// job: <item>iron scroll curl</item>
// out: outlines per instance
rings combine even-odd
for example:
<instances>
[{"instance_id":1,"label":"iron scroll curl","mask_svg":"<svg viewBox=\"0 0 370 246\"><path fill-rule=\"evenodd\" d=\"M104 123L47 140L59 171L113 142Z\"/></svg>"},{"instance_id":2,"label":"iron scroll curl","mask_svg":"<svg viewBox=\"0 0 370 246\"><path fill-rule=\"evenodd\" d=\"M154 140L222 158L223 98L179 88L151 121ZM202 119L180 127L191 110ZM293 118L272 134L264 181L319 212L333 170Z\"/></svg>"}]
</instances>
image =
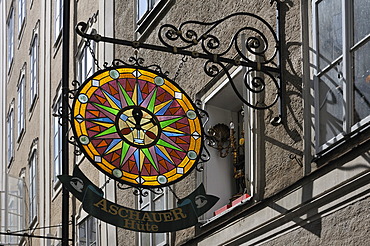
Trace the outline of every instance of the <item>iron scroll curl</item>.
<instances>
[{"instance_id":1,"label":"iron scroll curl","mask_svg":"<svg viewBox=\"0 0 370 246\"><path fill-rule=\"evenodd\" d=\"M251 63L252 65L257 63L253 60L248 58L243 50L239 41L242 33L250 33L246 38L246 48L249 53L264 58L264 59L258 63L267 64L271 63L278 53L279 44L277 36L272 26L264 19L252 13L238 12L225 17L219 20L212 22L187 21L179 25L179 27L169 24L162 25L159 30L158 37L161 43L168 48L186 50L190 48L195 48L201 43L201 50L206 54L210 56L215 56L222 57L230 53L233 47L234 47L238 54L242 59ZM230 42L226 45L222 46L221 38L216 35L218 29L227 23L240 22L244 20L246 24L249 19L256 20L262 27L262 29L267 31L267 34L252 26L244 26L232 34ZM220 32L222 37L226 34L224 32ZM196 28L201 29L200 31L196 31ZM271 46L269 43L271 41Z\"/></svg>"},{"instance_id":2,"label":"iron scroll curl","mask_svg":"<svg viewBox=\"0 0 370 246\"><path fill-rule=\"evenodd\" d=\"M78 23L76 27L76 32L84 38L98 42L105 42L132 47L136 49L146 49L175 54L179 54L196 59L200 58L205 59L204 70L208 76L213 77L221 74L221 72L226 74L238 98L248 106L254 109L268 109L277 103L282 97L282 73L280 65L281 61L281 45L277 33L271 25L264 19L252 13L242 12L238 12L227 16L219 20L211 22L189 21L184 22L177 27L171 24L164 24L159 28L158 39L162 45L157 45L149 44L137 41L131 41L102 36L96 33L87 34L87 24L82 22ZM227 69L231 66L241 66L246 68L246 74L243 83L247 92L254 94L261 94L272 91L274 98L265 103L254 104L248 101L236 87ZM227 37L223 31L222 26L229 24L239 23L246 24ZM142 66L142 61L130 58L129 63L136 66ZM125 63L121 60L115 59L111 66ZM274 90L267 89L267 80ZM251 23L258 24L258 28L254 27ZM276 1L278 6L280 1ZM154 68L158 72L158 67Z\"/></svg>"}]
</instances>

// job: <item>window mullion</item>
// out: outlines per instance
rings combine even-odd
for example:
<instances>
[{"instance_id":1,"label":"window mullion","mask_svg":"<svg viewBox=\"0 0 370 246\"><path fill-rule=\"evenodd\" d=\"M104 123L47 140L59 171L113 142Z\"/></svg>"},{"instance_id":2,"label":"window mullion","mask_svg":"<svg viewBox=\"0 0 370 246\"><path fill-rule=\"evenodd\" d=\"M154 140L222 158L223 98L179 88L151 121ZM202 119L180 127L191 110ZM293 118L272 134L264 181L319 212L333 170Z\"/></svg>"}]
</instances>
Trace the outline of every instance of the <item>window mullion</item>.
<instances>
[{"instance_id":1,"label":"window mullion","mask_svg":"<svg viewBox=\"0 0 370 246\"><path fill-rule=\"evenodd\" d=\"M352 13L352 5L351 1L342 0L342 10L343 16L342 20L343 50L342 70L343 88L344 110L344 114L343 129L345 134L349 134L353 120L353 92L352 94L353 88L351 66L352 61L350 52L351 44L351 27L352 17L351 19Z\"/></svg>"}]
</instances>

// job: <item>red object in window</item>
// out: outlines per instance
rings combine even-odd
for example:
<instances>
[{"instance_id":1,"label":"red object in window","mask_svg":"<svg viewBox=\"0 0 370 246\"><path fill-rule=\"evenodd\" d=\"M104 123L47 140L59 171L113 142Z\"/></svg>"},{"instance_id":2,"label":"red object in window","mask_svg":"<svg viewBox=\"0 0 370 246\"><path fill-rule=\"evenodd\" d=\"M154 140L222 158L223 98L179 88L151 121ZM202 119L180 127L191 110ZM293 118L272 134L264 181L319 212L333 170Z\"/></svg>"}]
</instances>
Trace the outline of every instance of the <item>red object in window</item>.
<instances>
[{"instance_id":1,"label":"red object in window","mask_svg":"<svg viewBox=\"0 0 370 246\"><path fill-rule=\"evenodd\" d=\"M214 216L215 216L225 211L231 207L231 204L228 204L224 206L214 212Z\"/></svg>"},{"instance_id":2,"label":"red object in window","mask_svg":"<svg viewBox=\"0 0 370 246\"><path fill-rule=\"evenodd\" d=\"M250 195L248 194L243 194L243 195L233 201L232 201L231 205L232 207L235 206L240 203L244 200L250 197Z\"/></svg>"}]
</instances>

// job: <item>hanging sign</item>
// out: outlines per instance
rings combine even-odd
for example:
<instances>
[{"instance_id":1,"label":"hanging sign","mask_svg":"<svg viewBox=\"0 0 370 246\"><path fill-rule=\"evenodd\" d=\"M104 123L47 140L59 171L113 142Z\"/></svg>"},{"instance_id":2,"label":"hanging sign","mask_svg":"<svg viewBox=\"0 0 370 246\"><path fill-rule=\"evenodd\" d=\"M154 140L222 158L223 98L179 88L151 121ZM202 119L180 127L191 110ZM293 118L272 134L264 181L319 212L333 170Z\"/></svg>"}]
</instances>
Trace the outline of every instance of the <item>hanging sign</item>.
<instances>
[{"instance_id":1,"label":"hanging sign","mask_svg":"<svg viewBox=\"0 0 370 246\"><path fill-rule=\"evenodd\" d=\"M193 102L181 88L164 76L145 68L116 67L97 72L80 86L73 104L73 122L72 127L82 151L94 166L107 175L119 182L138 187L157 187L170 185L180 180L189 174L198 162L203 146L203 130L199 114Z\"/></svg>"},{"instance_id":2,"label":"hanging sign","mask_svg":"<svg viewBox=\"0 0 370 246\"><path fill-rule=\"evenodd\" d=\"M163 187L176 183L188 175L198 163L203 149L203 128L198 110L187 94L174 82L161 73L144 68L115 66L97 72L88 79L77 89L72 107L72 128L78 144L82 152L96 168L108 176L119 182L141 190ZM135 231L148 232L167 232L180 230L195 225L198 217L206 212L218 201L217 197L206 194L202 184L188 196L178 201L178 207L173 209L161 211L141 211L125 207L103 198L103 191L97 187L83 174L79 168L75 167L73 176L63 175L58 177L66 188L81 202L84 210L98 219L119 227Z\"/></svg>"},{"instance_id":3,"label":"hanging sign","mask_svg":"<svg viewBox=\"0 0 370 246\"><path fill-rule=\"evenodd\" d=\"M83 208L89 214L107 223L129 230L154 233L175 231L187 228L196 224L198 217L207 211L218 201L217 197L211 195L207 195L202 184L188 196L178 202L178 207L170 210L154 211L142 211L128 208L112 202L104 198L102 190L95 186L82 172L78 167L74 168L73 176L66 175L62 175L58 177L65 186L76 198L82 202Z\"/></svg>"}]
</instances>

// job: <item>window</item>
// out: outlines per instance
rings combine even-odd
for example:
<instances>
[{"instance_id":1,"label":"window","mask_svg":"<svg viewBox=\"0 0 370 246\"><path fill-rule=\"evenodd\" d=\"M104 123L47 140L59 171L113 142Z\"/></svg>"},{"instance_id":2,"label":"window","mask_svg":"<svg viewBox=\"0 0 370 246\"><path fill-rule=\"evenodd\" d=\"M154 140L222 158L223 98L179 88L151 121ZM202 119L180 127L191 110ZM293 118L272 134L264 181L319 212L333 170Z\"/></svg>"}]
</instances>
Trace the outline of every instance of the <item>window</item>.
<instances>
[{"instance_id":1,"label":"window","mask_svg":"<svg viewBox=\"0 0 370 246\"><path fill-rule=\"evenodd\" d=\"M37 35L35 35L32 41L30 51L30 107L32 108L36 99L37 95L38 85L38 39Z\"/></svg>"},{"instance_id":2,"label":"window","mask_svg":"<svg viewBox=\"0 0 370 246\"><path fill-rule=\"evenodd\" d=\"M26 13L26 0L18 0L18 32L20 33L24 24Z\"/></svg>"},{"instance_id":3,"label":"window","mask_svg":"<svg viewBox=\"0 0 370 246\"><path fill-rule=\"evenodd\" d=\"M54 35L55 41L57 41L62 30L63 22L63 0L56 0L54 1L55 5L54 7L55 9L55 17L54 22L55 20L54 27L55 28L54 31L55 32Z\"/></svg>"},{"instance_id":4,"label":"window","mask_svg":"<svg viewBox=\"0 0 370 246\"><path fill-rule=\"evenodd\" d=\"M36 177L37 169L37 161L36 150L33 150L31 156L29 160L29 186L28 190L29 196L29 224L34 224L32 223L36 220L37 212L37 181Z\"/></svg>"},{"instance_id":5,"label":"window","mask_svg":"<svg viewBox=\"0 0 370 246\"><path fill-rule=\"evenodd\" d=\"M62 159L61 155L62 145L62 127L59 123L59 117L53 117L54 121L54 132L53 136L54 154L54 178L53 176L54 184L58 182L57 176L61 174L62 174ZM61 106L61 95L59 95L54 107L53 110L55 114L58 114L58 111Z\"/></svg>"},{"instance_id":6,"label":"window","mask_svg":"<svg viewBox=\"0 0 370 246\"><path fill-rule=\"evenodd\" d=\"M162 194L155 194L152 192L148 191L148 195L147 197L143 197L143 200L141 204L138 200L139 208L140 210L145 211L154 211L164 210L168 209L168 192L166 188ZM168 241L168 234L166 233L139 233L139 245L142 246L162 246L167 245Z\"/></svg>"},{"instance_id":7,"label":"window","mask_svg":"<svg viewBox=\"0 0 370 246\"><path fill-rule=\"evenodd\" d=\"M24 185L22 176L18 178L8 175L6 187L6 190L0 191L1 209L1 231L7 231L14 232L23 230L25 225L24 220ZM11 235L1 237L1 245L20 245L24 238L20 237L15 237Z\"/></svg>"},{"instance_id":8,"label":"window","mask_svg":"<svg viewBox=\"0 0 370 246\"><path fill-rule=\"evenodd\" d=\"M148 34L149 30L153 30L154 27L158 22L165 14L169 9L175 1L173 0L135 0L136 20L136 33L141 39L141 35Z\"/></svg>"},{"instance_id":9,"label":"window","mask_svg":"<svg viewBox=\"0 0 370 246\"><path fill-rule=\"evenodd\" d=\"M369 121L370 109L370 55L370 27L368 24L370 21L370 2L366 0L326 0L318 1L314 0L314 29L313 33L316 35L314 39L314 48L316 51L316 56L315 61L316 65L314 92L315 103L316 147L318 153L339 140L343 140L343 137L360 128Z\"/></svg>"},{"instance_id":10,"label":"window","mask_svg":"<svg viewBox=\"0 0 370 246\"><path fill-rule=\"evenodd\" d=\"M82 50L82 51L78 57L78 79L81 83L95 72L95 67L94 60L90 52L89 47L95 52L95 44L93 41L90 45L92 46L88 46L86 44Z\"/></svg>"},{"instance_id":11,"label":"window","mask_svg":"<svg viewBox=\"0 0 370 246\"><path fill-rule=\"evenodd\" d=\"M204 130L210 135L214 136L215 144L206 146L209 151L213 165L204 165L204 172L197 173L198 183L203 183L208 193L216 196L220 198L216 205L201 218L207 220L214 216L219 214L232 207L232 201L239 198L248 197L254 193L253 183L254 175L254 165L256 165L257 152L258 148L255 148L257 139L259 124L255 111L246 106L239 100L232 89L228 79L213 84L209 91L200 96L204 109L209 113L209 120ZM244 90L242 84L244 74L244 70L239 66L231 75L240 93ZM231 133L235 140L232 149L230 138ZM233 149L237 157L234 163L233 154ZM247 98L245 91L243 96ZM254 103L256 100L248 100Z\"/></svg>"},{"instance_id":12,"label":"window","mask_svg":"<svg viewBox=\"0 0 370 246\"><path fill-rule=\"evenodd\" d=\"M5 209L7 214L6 229L5 231L9 230L10 231L19 231L24 229L24 213L23 188L24 186L22 178L13 177L9 175L8 177L8 181L6 193L7 193L6 202L7 205ZM8 240L7 242L11 245L18 245L22 241L22 237L8 236Z\"/></svg>"},{"instance_id":13,"label":"window","mask_svg":"<svg viewBox=\"0 0 370 246\"><path fill-rule=\"evenodd\" d=\"M13 8L11 8L7 23L7 60L8 70L10 70L13 61L14 51L14 13Z\"/></svg>"},{"instance_id":14,"label":"window","mask_svg":"<svg viewBox=\"0 0 370 246\"><path fill-rule=\"evenodd\" d=\"M161 0L137 0L137 20L140 20L142 18L149 12L154 8L155 4L159 2Z\"/></svg>"},{"instance_id":15,"label":"window","mask_svg":"<svg viewBox=\"0 0 370 246\"><path fill-rule=\"evenodd\" d=\"M18 140L18 142L24 131L25 126L25 122L24 101L24 90L25 78L24 74L22 74L20 80L19 85L18 83L17 100L17 124Z\"/></svg>"},{"instance_id":16,"label":"window","mask_svg":"<svg viewBox=\"0 0 370 246\"><path fill-rule=\"evenodd\" d=\"M79 234L78 245L81 246L96 246L98 245L97 236L97 219L91 216L88 216L85 220L80 223L79 226L78 230Z\"/></svg>"},{"instance_id":17,"label":"window","mask_svg":"<svg viewBox=\"0 0 370 246\"><path fill-rule=\"evenodd\" d=\"M14 149L14 144L13 140L14 130L14 115L13 108L11 108L8 114L7 121L7 158L8 164L9 166L13 159Z\"/></svg>"}]
</instances>

